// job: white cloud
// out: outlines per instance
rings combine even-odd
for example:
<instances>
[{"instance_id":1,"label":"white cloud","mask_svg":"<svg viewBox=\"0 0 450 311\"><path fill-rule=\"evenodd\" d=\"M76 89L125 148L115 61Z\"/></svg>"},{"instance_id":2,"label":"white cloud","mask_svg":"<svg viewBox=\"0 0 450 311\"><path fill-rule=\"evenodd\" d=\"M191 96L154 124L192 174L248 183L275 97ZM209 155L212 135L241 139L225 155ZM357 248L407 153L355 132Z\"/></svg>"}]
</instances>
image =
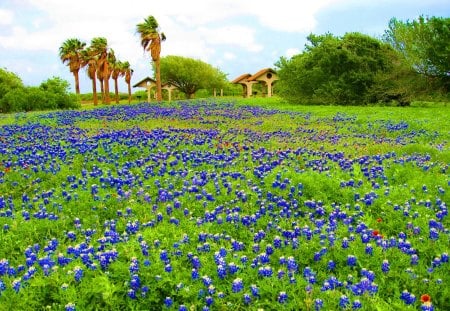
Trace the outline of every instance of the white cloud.
<instances>
[{"instance_id":1,"label":"white cloud","mask_svg":"<svg viewBox=\"0 0 450 311\"><path fill-rule=\"evenodd\" d=\"M0 9L0 25L8 25L12 24L14 18L14 14L12 11L3 9Z\"/></svg>"},{"instance_id":2,"label":"white cloud","mask_svg":"<svg viewBox=\"0 0 450 311\"><path fill-rule=\"evenodd\" d=\"M207 28L203 27L198 29L198 31L204 40L210 44L217 45L223 45L234 46L239 47L251 52L258 52L262 50L263 46L255 42L255 30L251 28L243 26L235 25L217 28Z\"/></svg>"},{"instance_id":3,"label":"white cloud","mask_svg":"<svg viewBox=\"0 0 450 311\"><path fill-rule=\"evenodd\" d=\"M297 48L290 48L286 50L285 55L289 58L300 53L300 50Z\"/></svg>"},{"instance_id":4,"label":"white cloud","mask_svg":"<svg viewBox=\"0 0 450 311\"><path fill-rule=\"evenodd\" d=\"M233 53L229 52L225 52L223 56L224 59L227 60L233 60L237 58L237 56Z\"/></svg>"}]
</instances>

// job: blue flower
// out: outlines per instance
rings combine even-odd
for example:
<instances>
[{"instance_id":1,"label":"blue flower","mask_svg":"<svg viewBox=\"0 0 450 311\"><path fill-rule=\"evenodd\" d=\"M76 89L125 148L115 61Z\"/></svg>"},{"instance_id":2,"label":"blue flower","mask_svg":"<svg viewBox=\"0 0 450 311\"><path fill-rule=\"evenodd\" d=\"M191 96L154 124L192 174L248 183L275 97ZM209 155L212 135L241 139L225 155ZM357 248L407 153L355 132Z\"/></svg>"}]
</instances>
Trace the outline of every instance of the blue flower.
<instances>
[{"instance_id":1,"label":"blue flower","mask_svg":"<svg viewBox=\"0 0 450 311\"><path fill-rule=\"evenodd\" d=\"M345 308L350 304L350 300L349 299L346 295L342 295L339 300L339 305L341 308Z\"/></svg>"},{"instance_id":2,"label":"blue flower","mask_svg":"<svg viewBox=\"0 0 450 311\"><path fill-rule=\"evenodd\" d=\"M243 296L244 304L248 305L249 304L251 303L251 296L247 293L246 292Z\"/></svg>"},{"instance_id":3,"label":"blue flower","mask_svg":"<svg viewBox=\"0 0 450 311\"><path fill-rule=\"evenodd\" d=\"M356 301L353 301L352 305L352 309L354 310L362 308L362 305L360 301L358 300L354 300Z\"/></svg>"},{"instance_id":4,"label":"blue flower","mask_svg":"<svg viewBox=\"0 0 450 311\"><path fill-rule=\"evenodd\" d=\"M65 306L65 311L75 311L76 309L75 304L70 302L71 303L67 303Z\"/></svg>"},{"instance_id":5,"label":"blue flower","mask_svg":"<svg viewBox=\"0 0 450 311\"><path fill-rule=\"evenodd\" d=\"M347 265L351 267L355 266L357 261L357 258L353 255L348 255L347 260Z\"/></svg>"},{"instance_id":6,"label":"blue flower","mask_svg":"<svg viewBox=\"0 0 450 311\"><path fill-rule=\"evenodd\" d=\"M286 293L286 292L283 291L279 293L277 300L279 303L283 303L287 302L288 296Z\"/></svg>"},{"instance_id":7,"label":"blue flower","mask_svg":"<svg viewBox=\"0 0 450 311\"><path fill-rule=\"evenodd\" d=\"M314 301L315 311L320 311L322 309L323 305L323 300L319 298L316 298Z\"/></svg>"},{"instance_id":8,"label":"blue flower","mask_svg":"<svg viewBox=\"0 0 450 311\"><path fill-rule=\"evenodd\" d=\"M234 293L238 293L238 292L242 291L243 287L243 284L242 279L238 278L237 278L233 280L232 285L232 290Z\"/></svg>"},{"instance_id":9,"label":"blue flower","mask_svg":"<svg viewBox=\"0 0 450 311\"><path fill-rule=\"evenodd\" d=\"M382 271L385 273L389 272L390 268L390 266L388 260L384 259L386 260L383 260L382 265Z\"/></svg>"},{"instance_id":10,"label":"blue flower","mask_svg":"<svg viewBox=\"0 0 450 311\"><path fill-rule=\"evenodd\" d=\"M170 297L166 297L164 300L164 302L165 306L169 308L170 307L172 306L173 302L172 298Z\"/></svg>"}]
</instances>

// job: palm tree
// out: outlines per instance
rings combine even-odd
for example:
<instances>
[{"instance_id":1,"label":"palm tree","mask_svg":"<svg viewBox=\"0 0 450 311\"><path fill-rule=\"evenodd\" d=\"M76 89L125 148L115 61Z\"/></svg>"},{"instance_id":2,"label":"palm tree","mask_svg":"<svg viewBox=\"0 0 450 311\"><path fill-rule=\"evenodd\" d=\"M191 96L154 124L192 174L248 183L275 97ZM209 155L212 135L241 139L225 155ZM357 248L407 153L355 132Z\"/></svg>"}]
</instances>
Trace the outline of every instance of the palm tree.
<instances>
[{"instance_id":1,"label":"palm tree","mask_svg":"<svg viewBox=\"0 0 450 311\"><path fill-rule=\"evenodd\" d=\"M76 38L73 38L65 40L59 49L59 55L62 62L67 64L75 79L75 86L76 94L80 94L79 77L78 73L82 65L82 52L87 44Z\"/></svg>"},{"instance_id":2,"label":"palm tree","mask_svg":"<svg viewBox=\"0 0 450 311\"><path fill-rule=\"evenodd\" d=\"M87 73L88 77L92 80L92 84L93 96L94 105L98 105L97 89L96 84L97 61L97 56L96 51L89 47L88 49L84 50L83 49L82 58L82 67L87 67Z\"/></svg>"},{"instance_id":3,"label":"palm tree","mask_svg":"<svg viewBox=\"0 0 450 311\"><path fill-rule=\"evenodd\" d=\"M155 75L157 87L157 100L162 101L162 94L160 74L160 62L161 42L166 39L164 33L159 33L158 28L158 23L153 16L148 16L144 21L144 23L137 24L137 32L139 32L141 37L141 44L144 49L150 52L152 60L153 60L155 67L156 74Z\"/></svg>"},{"instance_id":4,"label":"palm tree","mask_svg":"<svg viewBox=\"0 0 450 311\"><path fill-rule=\"evenodd\" d=\"M123 72L125 76L125 80L127 84L128 88L128 102L131 103L131 77L133 73L133 71L130 66L130 62L126 61L122 63L122 72Z\"/></svg>"},{"instance_id":5,"label":"palm tree","mask_svg":"<svg viewBox=\"0 0 450 311\"><path fill-rule=\"evenodd\" d=\"M98 56L97 61L97 76L101 83L102 94L103 94L102 98L102 102L109 104L110 100L109 95L109 75L110 77L109 69L108 56L109 52L108 50L107 39L103 37L96 37L91 40L91 46L92 48Z\"/></svg>"},{"instance_id":6,"label":"palm tree","mask_svg":"<svg viewBox=\"0 0 450 311\"><path fill-rule=\"evenodd\" d=\"M115 58L111 56L110 65L112 79L114 80L115 88L115 99L116 103L119 103L119 97L118 82L118 78L122 76L124 76L125 72L123 70L123 64L121 61L117 61Z\"/></svg>"}]
</instances>

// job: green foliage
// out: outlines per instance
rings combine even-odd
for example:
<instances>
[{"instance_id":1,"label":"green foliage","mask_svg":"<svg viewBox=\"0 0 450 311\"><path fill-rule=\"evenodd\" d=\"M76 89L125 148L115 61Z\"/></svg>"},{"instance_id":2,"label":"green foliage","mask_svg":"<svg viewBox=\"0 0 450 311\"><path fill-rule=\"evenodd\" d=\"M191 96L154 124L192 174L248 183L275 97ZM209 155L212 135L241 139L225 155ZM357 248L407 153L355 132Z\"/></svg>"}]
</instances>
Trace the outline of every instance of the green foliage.
<instances>
[{"instance_id":1,"label":"green foliage","mask_svg":"<svg viewBox=\"0 0 450 311\"><path fill-rule=\"evenodd\" d=\"M15 74L4 69L0 68L0 100L11 90L23 87L23 84L20 78Z\"/></svg>"},{"instance_id":2,"label":"green foliage","mask_svg":"<svg viewBox=\"0 0 450 311\"><path fill-rule=\"evenodd\" d=\"M295 103L332 104L341 104L352 105L365 103L367 95L374 84L377 74L387 72L392 69L389 57L391 53L391 48L378 40L359 33L347 33L342 37L338 37L328 34L318 36L313 34L308 37L309 44L307 44L303 53L295 56L290 59L282 58L276 64L279 68L278 73L280 77L277 87L281 96Z\"/></svg>"},{"instance_id":3,"label":"green foliage","mask_svg":"<svg viewBox=\"0 0 450 311\"><path fill-rule=\"evenodd\" d=\"M388 29L385 33L384 40L389 43L404 56L412 68L421 74L436 79L440 80L440 86L445 88L448 92L450 85L450 18L443 18L437 17L425 18L421 16L416 20L403 22L394 18L390 20Z\"/></svg>"},{"instance_id":4,"label":"green foliage","mask_svg":"<svg viewBox=\"0 0 450 311\"><path fill-rule=\"evenodd\" d=\"M200 60L178 56L167 56L162 58L161 59L161 80L172 84L185 94L187 98L191 98L197 90L202 89L222 88L227 84L226 75L216 68Z\"/></svg>"},{"instance_id":5,"label":"green foliage","mask_svg":"<svg viewBox=\"0 0 450 311\"><path fill-rule=\"evenodd\" d=\"M77 96L68 92L69 88L69 83L61 78L57 77L50 78L45 81L38 87L27 87L22 85L20 79L13 74L1 71L0 76L9 77L12 81L4 83L0 83L0 88L6 92L0 98L0 106L1 112L7 113L10 112L14 112L38 110L67 109L79 108L79 104Z\"/></svg>"}]
</instances>

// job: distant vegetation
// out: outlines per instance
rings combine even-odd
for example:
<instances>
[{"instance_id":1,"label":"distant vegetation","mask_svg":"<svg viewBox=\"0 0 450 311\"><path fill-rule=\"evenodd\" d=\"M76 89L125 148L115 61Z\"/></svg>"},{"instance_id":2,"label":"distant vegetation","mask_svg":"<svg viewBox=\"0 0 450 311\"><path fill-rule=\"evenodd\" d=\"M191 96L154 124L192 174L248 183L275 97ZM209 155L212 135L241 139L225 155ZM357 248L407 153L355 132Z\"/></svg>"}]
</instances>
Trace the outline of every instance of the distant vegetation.
<instances>
[{"instance_id":1,"label":"distant vegetation","mask_svg":"<svg viewBox=\"0 0 450 311\"><path fill-rule=\"evenodd\" d=\"M64 109L71 109L80 107L79 103L75 94L69 93L69 83L61 78L57 77L50 78L43 82L37 87L25 86L17 75L4 69L0 69L0 108L2 113L39 110Z\"/></svg>"},{"instance_id":2,"label":"distant vegetation","mask_svg":"<svg viewBox=\"0 0 450 311\"><path fill-rule=\"evenodd\" d=\"M311 34L303 52L289 59L283 57L276 63L280 79L277 85L278 93L292 103L303 104L332 104L355 105L381 103L383 104L408 105L414 100L449 101L450 77L450 18L428 18L420 17L417 21L405 22L392 19L382 41L360 33L348 33L340 38L329 33L322 35Z\"/></svg>"}]
</instances>

